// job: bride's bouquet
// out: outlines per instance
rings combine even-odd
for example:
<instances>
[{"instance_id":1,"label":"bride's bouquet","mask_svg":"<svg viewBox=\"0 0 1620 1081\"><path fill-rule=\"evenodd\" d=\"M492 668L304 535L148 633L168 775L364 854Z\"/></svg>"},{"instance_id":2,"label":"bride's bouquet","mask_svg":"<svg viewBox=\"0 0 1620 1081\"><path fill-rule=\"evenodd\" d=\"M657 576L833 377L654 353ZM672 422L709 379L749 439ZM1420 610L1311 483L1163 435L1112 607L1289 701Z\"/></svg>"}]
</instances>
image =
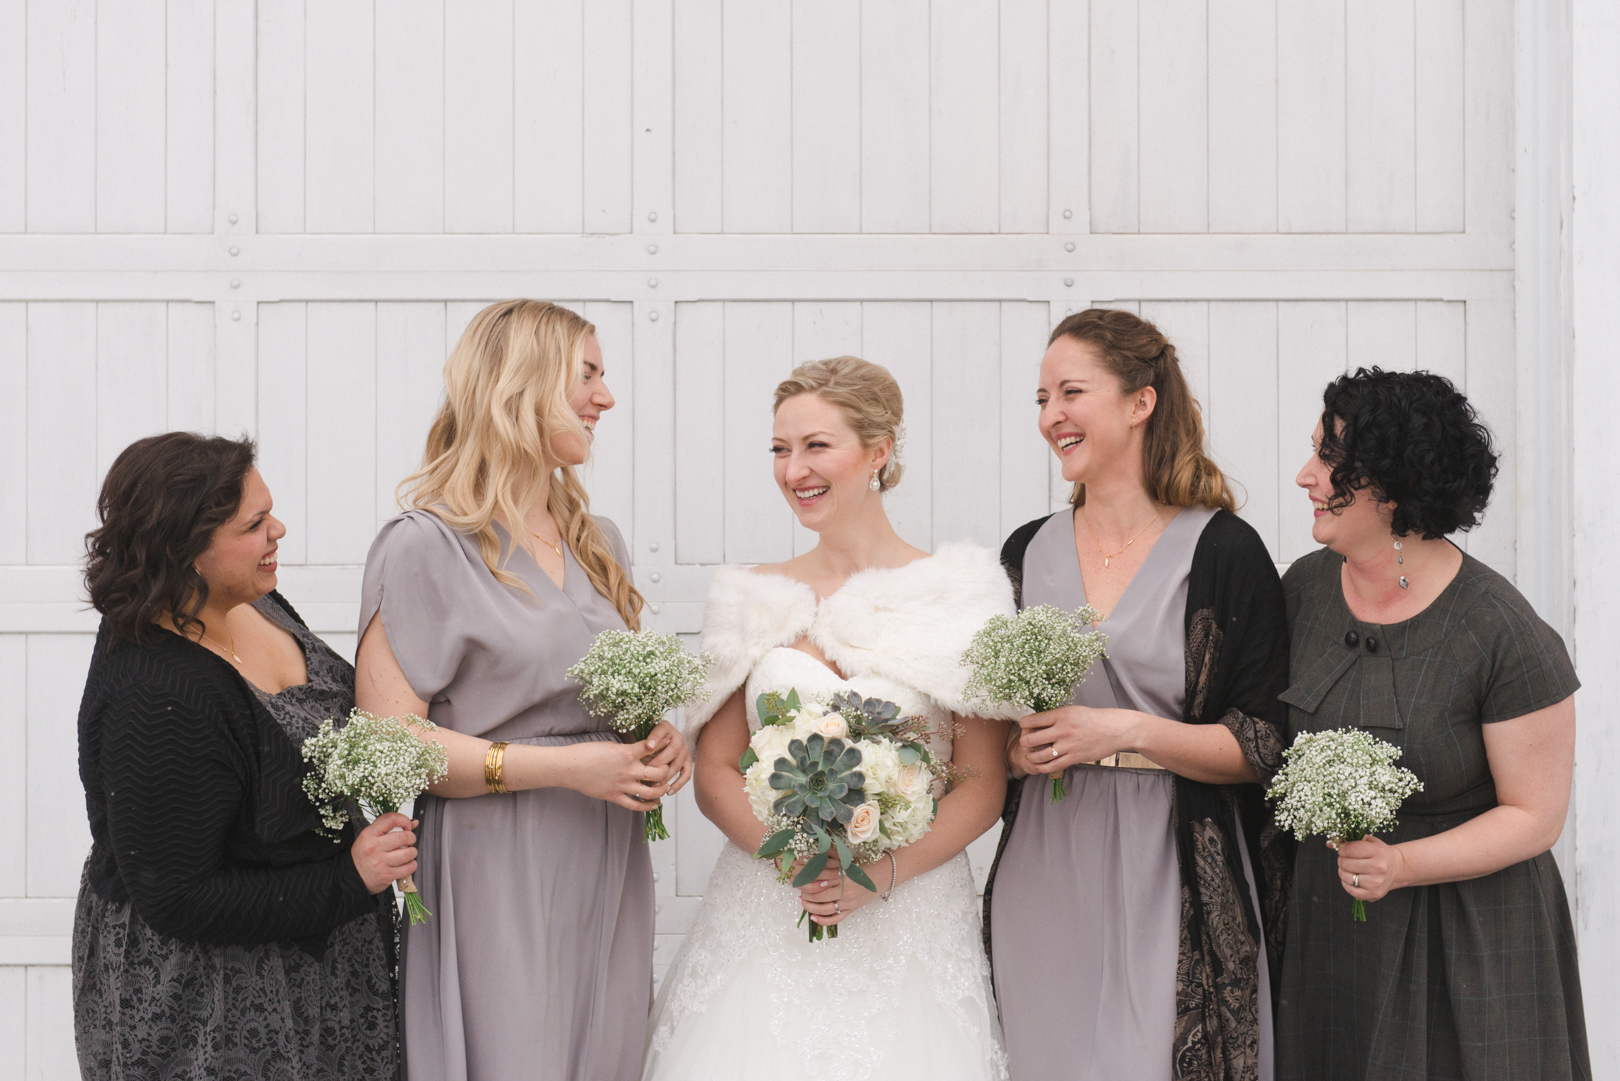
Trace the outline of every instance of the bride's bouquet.
<instances>
[{"instance_id":1,"label":"bride's bouquet","mask_svg":"<svg viewBox=\"0 0 1620 1081\"><path fill-rule=\"evenodd\" d=\"M785 883L798 859L807 860L791 884L804 887L822 873L834 852L845 873L870 892L880 892L860 865L918 840L928 831L936 810L933 790L936 779L948 779L949 768L937 765L927 751L928 718L900 716L895 703L862 698L855 692L834 696L826 707L801 702L796 689L783 695L769 691L756 701L761 724L739 761L751 807L770 832L755 857L775 860ZM838 926L825 927L811 920L809 941L838 936Z\"/></svg>"},{"instance_id":2,"label":"bride's bouquet","mask_svg":"<svg viewBox=\"0 0 1620 1081\"><path fill-rule=\"evenodd\" d=\"M313 766L303 781L304 790L321 815L326 832L337 837L347 820L347 803L353 800L368 820L399 810L448 772L447 756L443 745L419 737L437 726L419 716L378 717L355 708L343 728L337 729L329 717L302 746L302 757ZM430 915L409 874L395 883L412 923L422 923Z\"/></svg>"},{"instance_id":3,"label":"bride's bouquet","mask_svg":"<svg viewBox=\"0 0 1620 1081\"><path fill-rule=\"evenodd\" d=\"M1089 604L1070 614L1047 604L1024 609L1014 617L994 616L974 636L960 660L972 673L966 687L967 696L988 707L1018 706L1035 713L1047 712L1070 702L1076 685L1084 680L1094 661L1106 655L1107 635L1087 628L1099 621L1102 615ZM1051 775L1051 803L1058 803L1067 796L1061 772Z\"/></svg>"},{"instance_id":4,"label":"bride's bouquet","mask_svg":"<svg viewBox=\"0 0 1620 1081\"><path fill-rule=\"evenodd\" d=\"M675 635L656 631L607 630L599 634L584 657L567 671L567 676L581 683L580 699L592 716L607 715L609 726L632 741L645 740L668 711L696 700L702 693L710 661L707 655L688 651ZM655 806L645 814L644 835L648 841L668 839L661 806Z\"/></svg>"},{"instance_id":5,"label":"bride's bouquet","mask_svg":"<svg viewBox=\"0 0 1620 1081\"><path fill-rule=\"evenodd\" d=\"M1396 824L1396 812L1405 798L1424 788L1413 772L1394 765L1402 750L1357 729L1338 729L1315 733L1302 732L1284 753L1285 762L1266 795L1276 802L1277 824L1302 840L1310 836L1327 836L1334 844L1363 839L1367 834L1384 831ZM1353 919L1365 922L1365 904L1358 897L1353 904Z\"/></svg>"}]
</instances>

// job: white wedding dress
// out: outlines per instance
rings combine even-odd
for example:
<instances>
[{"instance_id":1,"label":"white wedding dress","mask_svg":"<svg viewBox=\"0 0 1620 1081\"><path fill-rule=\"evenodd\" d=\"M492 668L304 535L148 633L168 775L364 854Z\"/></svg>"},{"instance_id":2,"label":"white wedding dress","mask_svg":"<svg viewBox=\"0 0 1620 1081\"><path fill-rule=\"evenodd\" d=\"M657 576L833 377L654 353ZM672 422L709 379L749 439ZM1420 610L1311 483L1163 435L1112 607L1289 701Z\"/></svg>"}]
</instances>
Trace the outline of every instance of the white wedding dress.
<instances>
[{"instance_id":1,"label":"white wedding dress","mask_svg":"<svg viewBox=\"0 0 1620 1081\"><path fill-rule=\"evenodd\" d=\"M965 852L894 889L890 902L872 901L843 921L838 938L809 943L796 890L777 881L774 867L727 843L715 866L700 908L655 1002L644 1074L645 1081L821 1081L832 1076L847 1081L982 1081L1008 1077L982 939L979 906ZM990 616L1014 611L1010 587L995 556L975 546L953 545L903 568L862 571L824 601L796 580L729 567L717 571L705 612L703 647L714 659L706 704L689 712L689 739L738 686L744 686L750 730L758 730L755 701L764 692L796 689L805 701L822 701L845 689L897 703L903 715L926 715L934 722L931 755L949 761L953 712L974 713L961 694L967 674L957 661L972 635ZM847 679L792 645L803 637L815 643Z\"/></svg>"}]
</instances>

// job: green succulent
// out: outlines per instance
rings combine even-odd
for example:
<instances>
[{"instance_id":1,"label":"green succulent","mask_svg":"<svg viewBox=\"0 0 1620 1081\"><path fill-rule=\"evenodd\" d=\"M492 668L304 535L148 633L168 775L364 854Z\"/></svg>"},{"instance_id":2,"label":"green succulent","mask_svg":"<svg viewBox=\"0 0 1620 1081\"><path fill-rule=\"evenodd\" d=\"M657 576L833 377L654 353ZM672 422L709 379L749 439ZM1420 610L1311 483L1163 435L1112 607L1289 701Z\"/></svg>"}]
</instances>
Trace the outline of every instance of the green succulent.
<instances>
[{"instance_id":1,"label":"green succulent","mask_svg":"<svg viewBox=\"0 0 1620 1081\"><path fill-rule=\"evenodd\" d=\"M827 739L817 732L805 740L795 739L789 743L788 756L776 759L769 781L770 787L783 793L772 805L776 813L792 817L808 813L811 819L826 823L837 822L847 824L853 816L854 808L865 802L865 775L857 768L863 759L860 750L839 738Z\"/></svg>"},{"instance_id":2,"label":"green succulent","mask_svg":"<svg viewBox=\"0 0 1620 1081\"><path fill-rule=\"evenodd\" d=\"M895 703L871 698L863 700L857 692L851 690L847 695L834 693L830 707L832 711L840 713L851 719L861 719L871 726L876 727L892 723L899 716L899 708Z\"/></svg>"}]
</instances>

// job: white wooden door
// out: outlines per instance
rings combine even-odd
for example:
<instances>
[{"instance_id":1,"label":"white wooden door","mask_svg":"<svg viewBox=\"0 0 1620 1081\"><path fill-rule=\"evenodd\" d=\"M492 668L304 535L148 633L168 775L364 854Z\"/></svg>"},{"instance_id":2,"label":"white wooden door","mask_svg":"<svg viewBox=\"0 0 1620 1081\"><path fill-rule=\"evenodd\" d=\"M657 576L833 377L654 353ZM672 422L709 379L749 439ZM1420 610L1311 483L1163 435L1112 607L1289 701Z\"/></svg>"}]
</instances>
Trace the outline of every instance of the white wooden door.
<instances>
[{"instance_id":1,"label":"white wooden door","mask_svg":"<svg viewBox=\"0 0 1620 1081\"><path fill-rule=\"evenodd\" d=\"M770 389L798 361L852 351L892 368L906 393L906 480L888 499L899 531L921 547L964 537L990 546L1064 495L1034 428L1033 381L1047 332L1064 315L1095 303L1141 311L1173 336L1204 406L1214 452L1247 492L1244 510L1283 564L1309 549L1308 513L1292 485L1327 378L1361 364L1441 370L1467 388L1506 451L1495 504L1468 549L1511 576L1516 571L1516 430L1513 11L1497 0L526 0L217 0L0 0L0 556L0 682L17 702L0 719L0 914L0 1058L34 1079L73 1075L66 938L88 836L75 771L74 719L95 618L84 609L76 567L104 468L133 437L171 428L254 434L283 519L283 589L322 635L352 652L362 558L398 482L417 462L446 350L483 302L512 295L561 298L598 324L618 407L602 421L590 480L595 508L623 527L655 626L693 634L714 565L782 559L812 544L773 491L766 452ZM684 795L671 818L675 840L656 846L660 974L692 917L720 840Z\"/></svg>"}]
</instances>

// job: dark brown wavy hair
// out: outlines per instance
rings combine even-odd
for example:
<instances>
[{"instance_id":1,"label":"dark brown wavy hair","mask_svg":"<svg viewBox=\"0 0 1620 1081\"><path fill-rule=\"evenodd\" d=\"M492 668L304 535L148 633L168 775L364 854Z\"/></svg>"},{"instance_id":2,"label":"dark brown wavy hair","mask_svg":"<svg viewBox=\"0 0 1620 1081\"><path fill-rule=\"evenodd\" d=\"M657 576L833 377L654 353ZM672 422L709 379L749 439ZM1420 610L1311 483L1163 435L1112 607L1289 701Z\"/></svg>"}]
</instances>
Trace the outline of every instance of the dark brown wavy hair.
<instances>
[{"instance_id":1,"label":"dark brown wavy hair","mask_svg":"<svg viewBox=\"0 0 1620 1081\"><path fill-rule=\"evenodd\" d=\"M1065 336L1094 346L1102 358L1103 366L1118 379L1123 393L1129 396L1150 385L1156 392L1156 405L1146 424L1143 458L1144 481L1149 495L1162 504L1178 507L1198 506L1235 512L1236 506L1230 483L1205 451L1205 435L1199 404L1192 394L1181 371L1175 347L1155 325L1130 312L1116 309L1089 309L1065 318L1052 332L1048 345ZM1085 505L1085 485L1077 482L1071 495L1072 504Z\"/></svg>"},{"instance_id":2,"label":"dark brown wavy hair","mask_svg":"<svg viewBox=\"0 0 1620 1081\"><path fill-rule=\"evenodd\" d=\"M102 615L113 640L148 646L158 642L161 632L154 621L169 615L182 631L201 624L198 616L208 599L209 587L194 565L208 547L216 529L234 517L241 503L245 476L255 463L256 447L250 438L207 437L187 432L172 432L137 440L120 453L104 479L97 505L100 526L86 535L85 582L92 606Z\"/></svg>"}]
</instances>

